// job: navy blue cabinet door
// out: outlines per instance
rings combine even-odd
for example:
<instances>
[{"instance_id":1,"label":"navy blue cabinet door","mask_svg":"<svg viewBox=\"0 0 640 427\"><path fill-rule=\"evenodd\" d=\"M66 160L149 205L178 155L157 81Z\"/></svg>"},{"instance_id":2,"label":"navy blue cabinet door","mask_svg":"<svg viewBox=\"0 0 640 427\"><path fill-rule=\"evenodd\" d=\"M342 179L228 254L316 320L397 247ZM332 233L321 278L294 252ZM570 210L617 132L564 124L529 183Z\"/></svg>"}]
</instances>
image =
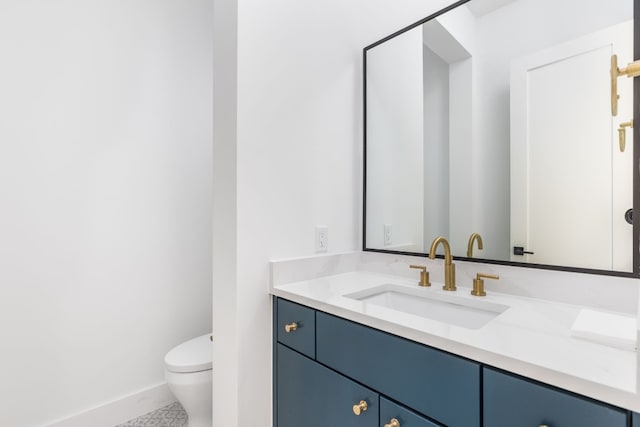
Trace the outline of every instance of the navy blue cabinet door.
<instances>
[{"instance_id":1,"label":"navy blue cabinet door","mask_svg":"<svg viewBox=\"0 0 640 427\"><path fill-rule=\"evenodd\" d=\"M632 426L635 427L640 427L640 414L636 413L632 413L632 421L633 419Z\"/></svg>"},{"instance_id":2,"label":"navy blue cabinet door","mask_svg":"<svg viewBox=\"0 0 640 427\"><path fill-rule=\"evenodd\" d=\"M491 427L535 426L546 425L550 427L627 427L627 415L625 411L535 383L490 369L484 368L484 426Z\"/></svg>"},{"instance_id":3,"label":"navy blue cabinet door","mask_svg":"<svg viewBox=\"0 0 640 427\"><path fill-rule=\"evenodd\" d=\"M352 427L378 427L379 403L379 397L377 393L359 385L282 345L277 343L277 427L325 427L329 426ZM364 400L368 408L358 416L354 414L353 406Z\"/></svg>"},{"instance_id":4,"label":"navy blue cabinet door","mask_svg":"<svg viewBox=\"0 0 640 427\"><path fill-rule=\"evenodd\" d=\"M358 324L323 313L316 312L316 359L321 363L437 421L450 427L480 427L480 365L476 363ZM494 427L485 423L485 427Z\"/></svg>"}]
</instances>

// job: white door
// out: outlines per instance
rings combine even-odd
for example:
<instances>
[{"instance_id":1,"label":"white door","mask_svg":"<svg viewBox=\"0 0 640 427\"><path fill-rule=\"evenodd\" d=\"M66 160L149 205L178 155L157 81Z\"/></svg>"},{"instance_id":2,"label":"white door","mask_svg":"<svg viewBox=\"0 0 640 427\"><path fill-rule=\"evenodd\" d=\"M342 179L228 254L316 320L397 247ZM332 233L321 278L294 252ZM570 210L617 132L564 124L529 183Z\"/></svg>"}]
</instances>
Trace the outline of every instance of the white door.
<instances>
[{"instance_id":1,"label":"white door","mask_svg":"<svg viewBox=\"0 0 640 427\"><path fill-rule=\"evenodd\" d=\"M632 130L627 131L627 150L622 154L618 147L618 125L632 119L632 79L618 78L620 102L617 116L612 118L610 108L610 58L613 53L618 55L619 64L625 65L633 59L633 22L629 21L514 61L511 70L511 244L533 253L522 256L512 255L512 260L536 263L611 270L632 271L632 228L624 219L624 212L632 206Z\"/></svg>"}]
</instances>

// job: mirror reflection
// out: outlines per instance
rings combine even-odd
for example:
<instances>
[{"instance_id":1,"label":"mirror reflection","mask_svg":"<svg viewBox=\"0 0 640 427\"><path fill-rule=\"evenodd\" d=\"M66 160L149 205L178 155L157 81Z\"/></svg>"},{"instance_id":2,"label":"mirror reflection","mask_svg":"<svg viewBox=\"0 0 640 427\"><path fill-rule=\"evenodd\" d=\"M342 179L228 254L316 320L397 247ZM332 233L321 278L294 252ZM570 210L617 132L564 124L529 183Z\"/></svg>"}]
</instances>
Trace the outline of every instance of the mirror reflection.
<instances>
[{"instance_id":1,"label":"mirror reflection","mask_svg":"<svg viewBox=\"0 0 640 427\"><path fill-rule=\"evenodd\" d=\"M366 162L365 249L426 253L434 237L446 236L456 257L626 272L631 272L633 228L629 221L633 190L633 78L617 77L618 115L612 116L611 57L615 54L621 67L633 61L633 0L472 0L414 28L365 49L366 71Z\"/></svg>"}]
</instances>

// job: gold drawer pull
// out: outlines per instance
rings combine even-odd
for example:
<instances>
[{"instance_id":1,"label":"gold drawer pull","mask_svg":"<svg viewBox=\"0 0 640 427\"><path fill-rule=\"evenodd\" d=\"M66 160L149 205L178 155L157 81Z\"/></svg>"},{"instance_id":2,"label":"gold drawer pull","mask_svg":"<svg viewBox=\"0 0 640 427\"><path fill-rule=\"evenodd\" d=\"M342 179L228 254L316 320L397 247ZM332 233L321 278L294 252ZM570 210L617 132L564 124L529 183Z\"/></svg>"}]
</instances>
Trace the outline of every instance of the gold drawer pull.
<instances>
[{"instance_id":1,"label":"gold drawer pull","mask_svg":"<svg viewBox=\"0 0 640 427\"><path fill-rule=\"evenodd\" d=\"M354 405L353 406L353 411L355 415L360 416L363 412L367 411L368 407L367 402L363 400L361 400L358 404Z\"/></svg>"},{"instance_id":2,"label":"gold drawer pull","mask_svg":"<svg viewBox=\"0 0 640 427\"><path fill-rule=\"evenodd\" d=\"M298 326L299 325L295 322L293 322L289 324L286 324L284 328L286 333L290 333L297 330Z\"/></svg>"},{"instance_id":3,"label":"gold drawer pull","mask_svg":"<svg viewBox=\"0 0 640 427\"><path fill-rule=\"evenodd\" d=\"M384 427L400 427L400 424L398 420L394 418L390 420L389 423L385 424Z\"/></svg>"}]
</instances>

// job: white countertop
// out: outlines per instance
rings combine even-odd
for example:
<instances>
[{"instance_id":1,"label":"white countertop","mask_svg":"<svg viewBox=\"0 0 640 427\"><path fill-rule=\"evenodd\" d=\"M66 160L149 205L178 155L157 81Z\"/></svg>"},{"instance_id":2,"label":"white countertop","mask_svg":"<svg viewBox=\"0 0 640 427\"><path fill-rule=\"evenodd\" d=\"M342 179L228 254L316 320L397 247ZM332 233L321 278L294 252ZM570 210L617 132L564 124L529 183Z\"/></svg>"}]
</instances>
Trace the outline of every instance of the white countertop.
<instances>
[{"instance_id":1,"label":"white countertop","mask_svg":"<svg viewBox=\"0 0 640 427\"><path fill-rule=\"evenodd\" d=\"M509 306L507 310L479 329L468 329L362 302L345 296L352 293L387 284L418 288L417 282L400 276L362 271L356 271L271 286L272 294L298 303L474 360L640 413L640 396L637 385L637 352L607 346L571 336L571 327L582 307L558 302L499 293L490 291L481 300ZM433 283L432 287L419 289L427 294L441 293L463 299L479 299L470 295L470 289L459 285L456 292L443 292L441 284Z\"/></svg>"}]
</instances>

